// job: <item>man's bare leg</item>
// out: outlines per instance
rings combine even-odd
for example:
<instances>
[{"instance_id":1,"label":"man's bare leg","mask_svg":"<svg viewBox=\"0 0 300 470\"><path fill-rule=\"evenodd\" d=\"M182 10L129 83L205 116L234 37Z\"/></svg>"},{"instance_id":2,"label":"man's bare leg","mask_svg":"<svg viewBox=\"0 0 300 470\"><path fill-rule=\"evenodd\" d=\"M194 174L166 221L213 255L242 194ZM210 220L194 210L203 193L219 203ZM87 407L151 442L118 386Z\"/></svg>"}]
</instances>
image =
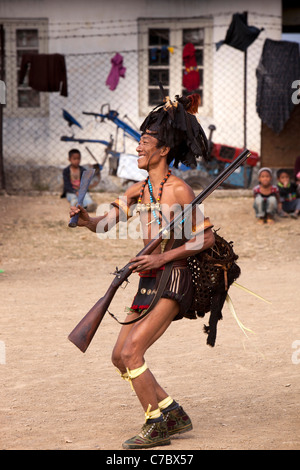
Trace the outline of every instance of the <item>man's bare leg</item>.
<instances>
[{"instance_id":1,"label":"man's bare leg","mask_svg":"<svg viewBox=\"0 0 300 470\"><path fill-rule=\"evenodd\" d=\"M112 361L122 374L127 374L127 369L133 370L136 369L144 364L144 355L146 351L166 330L177 314L179 309L177 302L169 299L161 299L151 313L139 322L129 325L122 326L119 336L113 351ZM150 403L152 408L159 402L168 396L164 390L158 383L148 368L146 377L138 380L138 377L133 380L133 385L137 395L140 399L142 405L145 411L146 411ZM144 394L143 391L146 383L149 384L149 392L153 395L143 399ZM131 314L127 319L131 321L134 317Z\"/></svg>"},{"instance_id":2,"label":"man's bare leg","mask_svg":"<svg viewBox=\"0 0 300 470\"><path fill-rule=\"evenodd\" d=\"M140 321L134 324L132 328L127 332L126 339L124 337L121 352L121 358L125 368L130 371L140 368L145 362L144 356L149 347L162 336L177 314L179 310L178 302L168 299L160 299L155 308L145 317ZM152 410L158 409L158 402L167 397L166 393L155 379L151 372L147 369L143 373L132 380L133 387L145 411L147 411L150 404Z\"/></svg>"},{"instance_id":3,"label":"man's bare leg","mask_svg":"<svg viewBox=\"0 0 300 470\"><path fill-rule=\"evenodd\" d=\"M159 421L156 425L159 430L159 443L150 443L149 447L153 447L153 445L162 445L170 443L165 435L170 429L170 435L177 433L184 432L192 429L192 424L188 416L182 409L165 391L158 383L153 375L145 363L144 354L154 342L162 336L179 311L179 307L176 301L168 299L161 299L155 308L142 320L134 324L122 327L113 353L113 362L123 375L127 376L133 374L134 378L130 379L134 389L141 403L146 415L146 420L148 428L151 423ZM145 447L144 439L139 435L122 444L126 448ZM129 319L133 319L132 314Z\"/></svg>"}]
</instances>

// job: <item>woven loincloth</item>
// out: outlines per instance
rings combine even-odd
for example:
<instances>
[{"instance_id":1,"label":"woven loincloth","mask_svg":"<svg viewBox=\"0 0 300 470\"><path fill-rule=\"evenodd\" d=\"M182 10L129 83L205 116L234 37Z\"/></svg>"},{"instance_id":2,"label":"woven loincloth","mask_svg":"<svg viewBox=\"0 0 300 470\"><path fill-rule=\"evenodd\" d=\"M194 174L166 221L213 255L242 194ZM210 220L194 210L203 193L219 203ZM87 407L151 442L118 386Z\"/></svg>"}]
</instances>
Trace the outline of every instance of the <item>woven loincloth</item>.
<instances>
[{"instance_id":1,"label":"woven loincloth","mask_svg":"<svg viewBox=\"0 0 300 470\"><path fill-rule=\"evenodd\" d=\"M178 320L184 317L191 318L196 318L193 312L189 311L193 300L193 293L194 289L193 285L191 272L187 265L186 260L174 262L167 284L160 298L166 298L174 300L179 304L179 312L173 320ZM131 310L140 313L149 307L156 293L163 270L163 269L153 271L149 271L140 273L140 279L138 289L131 306Z\"/></svg>"}]
</instances>

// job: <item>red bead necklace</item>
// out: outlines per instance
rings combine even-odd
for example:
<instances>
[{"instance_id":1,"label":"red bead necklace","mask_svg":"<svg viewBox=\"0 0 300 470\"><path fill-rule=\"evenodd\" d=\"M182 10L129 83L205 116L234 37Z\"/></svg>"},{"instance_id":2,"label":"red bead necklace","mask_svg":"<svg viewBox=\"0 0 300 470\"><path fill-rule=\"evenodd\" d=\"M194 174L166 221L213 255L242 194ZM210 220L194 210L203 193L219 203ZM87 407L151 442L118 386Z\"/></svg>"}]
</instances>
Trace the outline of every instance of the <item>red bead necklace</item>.
<instances>
[{"instance_id":1,"label":"red bead necklace","mask_svg":"<svg viewBox=\"0 0 300 470\"><path fill-rule=\"evenodd\" d=\"M152 185L151 184L149 176L148 176L144 182L140 191L138 201L139 205L142 201L142 198L144 193L145 187L148 183L150 195L151 196L155 202L155 199L153 195ZM161 198L163 186L171 174L171 170L169 170L167 174L164 178L160 184L157 200L159 203Z\"/></svg>"}]
</instances>

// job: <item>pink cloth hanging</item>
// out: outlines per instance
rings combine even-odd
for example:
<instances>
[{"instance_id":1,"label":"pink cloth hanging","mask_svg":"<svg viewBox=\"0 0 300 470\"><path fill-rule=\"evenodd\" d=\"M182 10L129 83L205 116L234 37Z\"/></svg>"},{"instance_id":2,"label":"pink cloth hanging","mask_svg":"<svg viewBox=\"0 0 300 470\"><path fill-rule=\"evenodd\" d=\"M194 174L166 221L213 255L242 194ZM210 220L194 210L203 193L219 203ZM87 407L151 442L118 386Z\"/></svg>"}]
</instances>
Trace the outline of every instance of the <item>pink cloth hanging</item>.
<instances>
[{"instance_id":1,"label":"pink cloth hanging","mask_svg":"<svg viewBox=\"0 0 300 470\"><path fill-rule=\"evenodd\" d=\"M112 91L115 90L118 84L119 80L120 77L124 78L125 76L126 69L123 65L123 56L118 53L116 53L114 57L111 60L112 67L106 81L106 84Z\"/></svg>"}]
</instances>

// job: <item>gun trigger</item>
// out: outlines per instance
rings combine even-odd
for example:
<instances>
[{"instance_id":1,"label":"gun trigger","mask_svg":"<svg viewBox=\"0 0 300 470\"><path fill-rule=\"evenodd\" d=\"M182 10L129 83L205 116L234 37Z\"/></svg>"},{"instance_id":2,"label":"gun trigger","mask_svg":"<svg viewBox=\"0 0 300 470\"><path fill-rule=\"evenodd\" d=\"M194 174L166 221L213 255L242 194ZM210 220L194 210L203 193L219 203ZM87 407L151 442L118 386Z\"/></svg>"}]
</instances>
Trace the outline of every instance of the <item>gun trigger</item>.
<instances>
[{"instance_id":1,"label":"gun trigger","mask_svg":"<svg viewBox=\"0 0 300 470\"><path fill-rule=\"evenodd\" d=\"M125 289L129 283L129 281L130 280L126 279L125 278L124 283L127 283L124 285L125 286L121 288Z\"/></svg>"}]
</instances>

